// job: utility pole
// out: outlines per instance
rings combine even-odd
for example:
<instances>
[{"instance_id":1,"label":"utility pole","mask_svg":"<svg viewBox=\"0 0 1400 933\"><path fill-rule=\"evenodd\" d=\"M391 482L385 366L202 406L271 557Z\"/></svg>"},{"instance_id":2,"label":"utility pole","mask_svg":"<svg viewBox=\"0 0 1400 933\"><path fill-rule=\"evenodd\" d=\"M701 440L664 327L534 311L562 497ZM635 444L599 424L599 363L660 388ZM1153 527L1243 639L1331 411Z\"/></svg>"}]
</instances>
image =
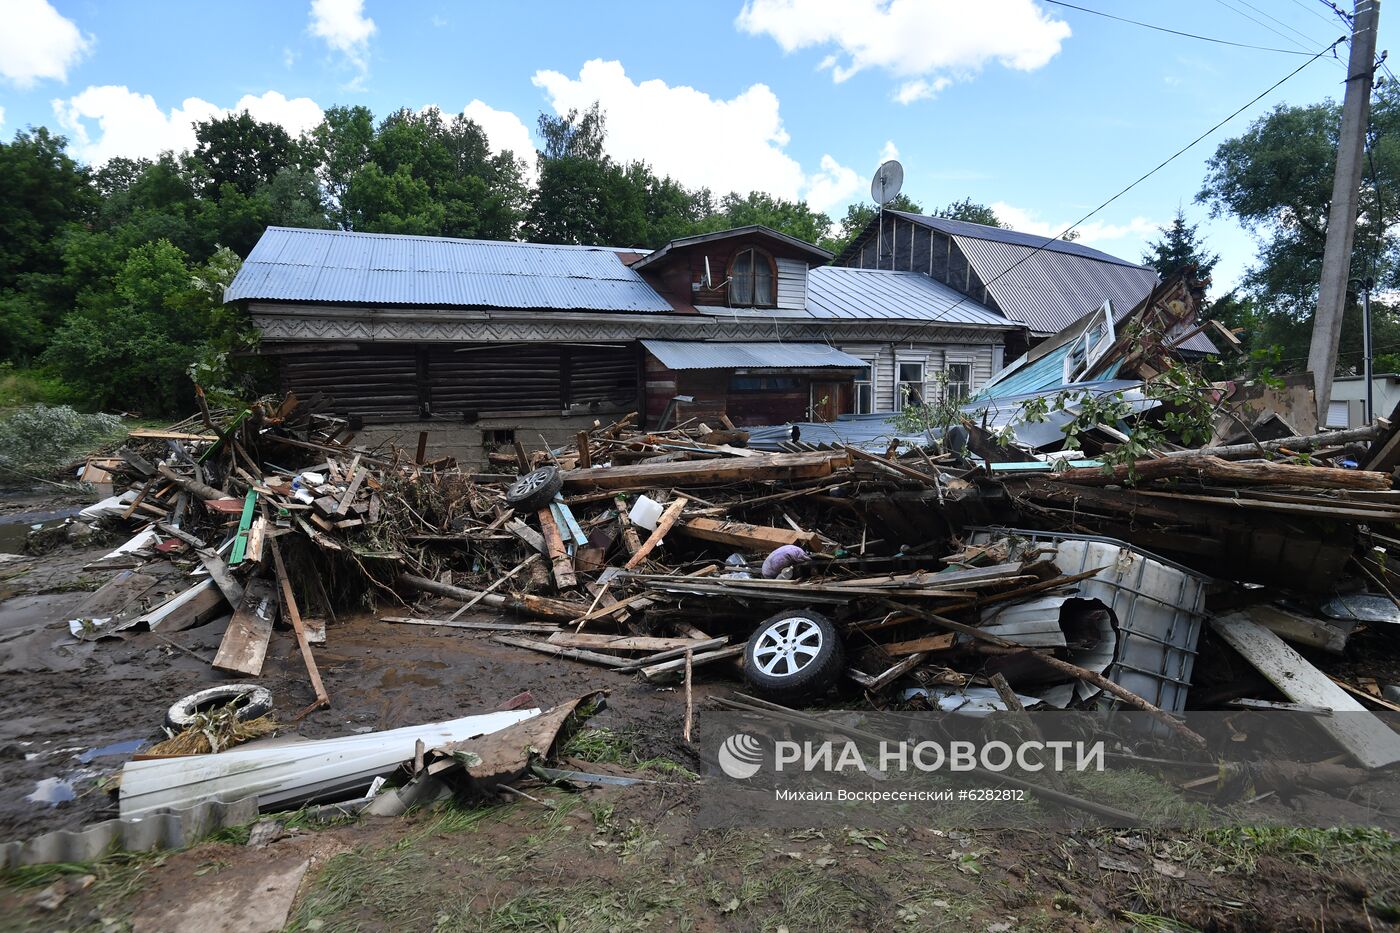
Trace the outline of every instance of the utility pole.
<instances>
[{"instance_id":1,"label":"utility pole","mask_svg":"<svg viewBox=\"0 0 1400 933\"><path fill-rule=\"evenodd\" d=\"M1355 0L1352 35L1333 189L1330 207L1321 279L1308 364L1313 375L1320 424L1325 424L1336 363L1352 253L1373 76L1380 0Z\"/></svg>"}]
</instances>

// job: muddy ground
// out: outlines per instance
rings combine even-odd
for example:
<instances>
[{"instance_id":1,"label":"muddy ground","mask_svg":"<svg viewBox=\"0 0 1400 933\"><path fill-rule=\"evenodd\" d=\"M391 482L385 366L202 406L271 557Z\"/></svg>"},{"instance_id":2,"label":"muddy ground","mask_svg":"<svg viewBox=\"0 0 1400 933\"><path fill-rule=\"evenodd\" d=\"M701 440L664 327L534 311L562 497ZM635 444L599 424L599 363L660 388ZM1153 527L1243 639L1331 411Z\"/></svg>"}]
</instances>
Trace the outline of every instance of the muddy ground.
<instances>
[{"instance_id":1,"label":"muddy ground","mask_svg":"<svg viewBox=\"0 0 1400 933\"><path fill-rule=\"evenodd\" d=\"M1400 920L1400 843L1378 832L1293 830L1151 833L950 832L917 825L895 830L699 830L692 821L699 789L674 767L696 767L681 739L681 695L593 667L535 656L468 632L393 625L359 615L337 619L316 655L333 706L291 727L310 739L446 719L495 708L527 689L543 707L598 688L612 691L609 706L590 723L607 736L601 758L658 782L634 788L531 791L549 804L528 801L326 826L283 816L287 836L264 847L249 846L246 826L182 852L113 856L93 865L27 869L0 877L0 929L231 929L230 917L251 917L283 890L292 903L286 926L295 930L920 930L1377 930ZM171 701L226 679L208 667L226 620L168 636L140 632L118 641L75 643L65 625L73 607L109 575L80 570L111 545L63 546L43 556L0 559L0 839L14 839L101 819L112 805L102 786L138 744L153 740ZM293 637L280 629L270 644L262 678L284 723L313 700ZM73 504L46 498L0 502L0 516L50 514ZM734 686L722 672L708 673L697 685L697 700Z\"/></svg>"}]
</instances>

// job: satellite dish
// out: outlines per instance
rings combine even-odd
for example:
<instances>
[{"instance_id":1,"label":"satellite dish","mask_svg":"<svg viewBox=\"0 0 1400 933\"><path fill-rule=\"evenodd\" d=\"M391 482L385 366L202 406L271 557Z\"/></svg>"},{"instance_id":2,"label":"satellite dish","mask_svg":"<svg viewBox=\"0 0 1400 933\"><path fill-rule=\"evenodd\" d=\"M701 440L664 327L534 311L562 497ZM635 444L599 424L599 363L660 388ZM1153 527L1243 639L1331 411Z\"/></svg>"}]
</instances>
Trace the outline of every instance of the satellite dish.
<instances>
[{"instance_id":1,"label":"satellite dish","mask_svg":"<svg viewBox=\"0 0 1400 933\"><path fill-rule=\"evenodd\" d=\"M883 206L891 201L900 193L904 176L901 163L896 160L889 160L882 164L877 170L872 180L871 187L871 196L876 203Z\"/></svg>"},{"instance_id":2,"label":"satellite dish","mask_svg":"<svg viewBox=\"0 0 1400 933\"><path fill-rule=\"evenodd\" d=\"M702 282L702 287L708 290L713 288L713 281L709 259L708 255L704 257L704 270Z\"/></svg>"}]
</instances>

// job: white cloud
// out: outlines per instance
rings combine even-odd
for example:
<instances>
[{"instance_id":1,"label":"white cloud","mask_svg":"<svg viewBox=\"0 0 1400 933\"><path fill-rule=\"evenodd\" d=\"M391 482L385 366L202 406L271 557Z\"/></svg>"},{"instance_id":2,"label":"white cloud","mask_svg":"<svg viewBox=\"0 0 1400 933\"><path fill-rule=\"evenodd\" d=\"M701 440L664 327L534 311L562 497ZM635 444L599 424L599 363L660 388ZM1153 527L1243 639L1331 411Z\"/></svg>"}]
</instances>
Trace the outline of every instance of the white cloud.
<instances>
[{"instance_id":1,"label":"white cloud","mask_svg":"<svg viewBox=\"0 0 1400 933\"><path fill-rule=\"evenodd\" d=\"M749 34L771 36L785 52L834 45L839 51L828 54L818 67L830 71L837 84L868 68L879 68L902 80L894 98L903 104L935 95L955 80L969 78L992 61L1014 70L1031 71L1046 65L1060 50L1062 42L1072 33L1067 23L1053 18L1030 0L855 0L747 0L735 24Z\"/></svg>"},{"instance_id":2,"label":"white cloud","mask_svg":"<svg viewBox=\"0 0 1400 933\"><path fill-rule=\"evenodd\" d=\"M473 99L463 110L463 115L478 124L486 134L493 154L508 150L526 163L526 182L533 182L536 170L535 147L528 128L514 112L494 109L479 99Z\"/></svg>"},{"instance_id":3,"label":"white cloud","mask_svg":"<svg viewBox=\"0 0 1400 933\"><path fill-rule=\"evenodd\" d=\"M29 88L42 79L67 80L68 69L76 64L92 47L94 39L83 36L74 22L64 17L46 0L0 0L0 77L19 88Z\"/></svg>"},{"instance_id":4,"label":"white cloud","mask_svg":"<svg viewBox=\"0 0 1400 933\"><path fill-rule=\"evenodd\" d=\"M820 164L821 171L807 179L808 186L805 199L811 208L818 211L828 211L849 202L856 193L862 188L863 180L853 169L840 165L831 155L823 155Z\"/></svg>"},{"instance_id":5,"label":"white cloud","mask_svg":"<svg viewBox=\"0 0 1400 933\"><path fill-rule=\"evenodd\" d=\"M765 84L754 84L729 100L718 99L689 86L670 86L658 79L636 82L627 76L621 62L596 60L586 62L575 79L549 69L535 73L533 83L544 90L556 113L587 109L597 100L606 114L608 154L622 161L640 160L649 163L658 174L671 176L690 187L707 187L716 193L762 191L788 200L807 199L818 209L832 206L859 187L858 179L852 188L853 171L824 155L819 172L807 176L799 162L785 151L790 138L782 123L777 95Z\"/></svg>"},{"instance_id":6,"label":"white cloud","mask_svg":"<svg viewBox=\"0 0 1400 933\"><path fill-rule=\"evenodd\" d=\"M898 159L899 155L899 150L893 140L887 140L881 150L878 160L878 164L882 164L887 161Z\"/></svg>"},{"instance_id":7,"label":"white cloud","mask_svg":"<svg viewBox=\"0 0 1400 933\"><path fill-rule=\"evenodd\" d=\"M364 15L363 0L311 0L309 32L314 36L323 39L331 50L341 53L358 72L357 77L350 83L350 87L359 88L368 72L369 40L377 30L375 22Z\"/></svg>"},{"instance_id":8,"label":"white cloud","mask_svg":"<svg viewBox=\"0 0 1400 933\"><path fill-rule=\"evenodd\" d=\"M72 137L76 155L91 164L100 164L115 156L134 158L155 156L165 150L181 151L196 146L193 123L247 110L255 119L279 124L294 136L317 125L322 119L322 109L307 97L289 99L277 91L269 91L259 96L245 95L230 108L223 108L199 98L188 98L166 114L150 95L137 93L124 86L91 86L73 98L53 100L53 108L58 122Z\"/></svg>"},{"instance_id":9,"label":"white cloud","mask_svg":"<svg viewBox=\"0 0 1400 933\"><path fill-rule=\"evenodd\" d=\"M1163 224L1143 217L1134 217L1125 224L1114 224L1096 220L1087 222L1075 228L1080 235L1077 241L1087 245L1108 241L1145 240L1156 235ZM1050 222L1039 219L1035 212L998 201L990 205L999 220L1004 224L1017 231L1048 237L1058 236L1074 221Z\"/></svg>"},{"instance_id":10,"label":"white cloud","mask_svg":"<svg viewBox=\"0 0 1400 933\"><path fill-rule=\"evenodd\" d=\"M5 108L0 106L0 126L3 126L5 122Z\"/></svg>"}]
</instances>

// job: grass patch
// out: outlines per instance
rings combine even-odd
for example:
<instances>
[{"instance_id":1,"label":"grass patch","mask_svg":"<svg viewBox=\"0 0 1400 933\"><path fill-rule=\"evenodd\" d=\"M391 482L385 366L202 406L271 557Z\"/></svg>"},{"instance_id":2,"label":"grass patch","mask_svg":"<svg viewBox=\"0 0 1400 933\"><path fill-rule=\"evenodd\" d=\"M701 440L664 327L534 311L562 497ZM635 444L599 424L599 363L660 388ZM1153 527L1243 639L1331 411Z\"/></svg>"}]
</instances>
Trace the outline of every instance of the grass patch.
<instances>
[{"instance_id":1,"label":"grass patch","mask_svg":"<svg viewBox=\"0 0 1400 933\"><path fill-rule=\"evenodd\" d=\"M19 893L42 889L66 876L92 875L95 879L87 889L69 898L53 913L6 917L14 925L3 928L21 930L81 929L92 924L92 917L124 917L125 902L142 887L146 873L162 865L171 853L167 851L148 852L114 852L93 863L61 863L19 867L0 873L0 891Z\"/></svg>"},{"instance_id":2,"label":"grass patch","mask_svg":"<svg viewBox=\"0 0 1400 933\"><path fill-rule=\"evenodd\" d=\"M665 774L685 780L698 780L697 774L675 761L663 756L645 757L640 749L638 736L632 733L622 733L606 728L588 727L580 730L561 749L560 755L588 762L612 764L634 770L642 770Z\"/></svg>"},{"instance_id":3,"label":"grass patch","mask_svg":"<svg viewBox=\"0 0 1400 933\"><path fill-rule=\"evenodd\" d=\"M492 931L496 933L559 933L611 933L615 931L639 931L656 929L667 925L662 920L663 915L676 912L682 905L681 897L664 890L659 883L632 883L619 890L606 887L595 881L587 881L580 884L520 895L490 907L480 915L464 911L454 916L440 918L435 930L450 931Z\"/></svg>"}]
</instances>

